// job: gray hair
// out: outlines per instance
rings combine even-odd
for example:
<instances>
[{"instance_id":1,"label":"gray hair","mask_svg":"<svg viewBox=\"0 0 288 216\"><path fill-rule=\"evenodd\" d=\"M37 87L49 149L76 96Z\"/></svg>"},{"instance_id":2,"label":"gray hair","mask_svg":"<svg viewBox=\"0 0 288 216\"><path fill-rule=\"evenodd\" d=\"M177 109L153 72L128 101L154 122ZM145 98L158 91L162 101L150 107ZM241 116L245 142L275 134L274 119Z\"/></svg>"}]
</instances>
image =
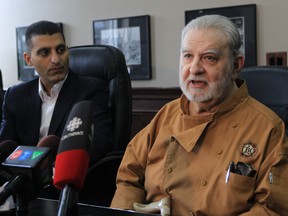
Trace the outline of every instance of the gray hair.
<instances>
[{"instance_id":1,"label":"gray hair","mask_svg":"<svg viewBox=\"0 0 288 216\"><path fill-rule=\"evenodd\" d=\"M206 15L199 17L190 21L183 29L182 31L181 42L181 46L185 36L188 31L195 29L199 30L204 29L209 29L211 28L220 30L225 36L226 34L227 41L231 51L231 53L234 58L239 54L241 53L240 50L239 50L242 44L240 35L238 30L232 21L230 20L226 17L219 15Z\"/></svg>"}]
</instances>

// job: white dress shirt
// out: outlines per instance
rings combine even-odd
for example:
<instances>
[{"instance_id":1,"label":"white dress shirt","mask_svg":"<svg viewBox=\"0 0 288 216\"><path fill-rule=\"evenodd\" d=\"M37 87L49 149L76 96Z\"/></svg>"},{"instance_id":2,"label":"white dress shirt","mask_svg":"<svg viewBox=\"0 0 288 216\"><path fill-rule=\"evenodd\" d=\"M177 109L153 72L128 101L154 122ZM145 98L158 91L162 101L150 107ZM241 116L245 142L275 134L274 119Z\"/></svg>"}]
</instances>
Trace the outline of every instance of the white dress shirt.
<instances>
[{"instance_id":1,"label":"white dress shirt","mask_svg":"<svg viewBox=\"0 0 288 216\"><path fill-rule=\"evenodd\" d=\"M64 80L57 83L52 87L50 94L52 96L48 96L44 89L39 77L39 95L42 101L41 121L40 129L39 134L39 140L44 137L48 135L48 132L51 120L56 102L60 91L67 77L67 75Z\"/></svg>"}]
</instances>

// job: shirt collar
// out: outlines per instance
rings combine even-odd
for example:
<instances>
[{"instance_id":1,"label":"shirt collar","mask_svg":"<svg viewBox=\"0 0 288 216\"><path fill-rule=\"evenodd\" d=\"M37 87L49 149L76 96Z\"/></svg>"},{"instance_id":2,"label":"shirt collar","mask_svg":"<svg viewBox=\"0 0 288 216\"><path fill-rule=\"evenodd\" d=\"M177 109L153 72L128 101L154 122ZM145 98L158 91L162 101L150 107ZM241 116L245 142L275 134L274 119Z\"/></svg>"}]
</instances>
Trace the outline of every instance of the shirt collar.
<instances>
[{"instance_id":1,"label":"shirt collar","mask_svg":"<svg viewBox=\"0 0 288 216\"><path fill-rule=\"evenodd\" d=\"M68 73L65 78L61 81L60 81L53 86L51 90L51 97L55 97L53 96L58 95L64 83L67 78ZM42 84L39 76L38 83L38 93L42 101L44 100L44 97L48 97L48 96L43 87L43 84Z\"/></svg>"},{"instance_id":2,"label":"shirt collar","mask_svg":"<svg viewBox=\"0 0 288 216\"><path fill-rule=\"evenodd\" d=\"M184 125L185 125L186 129L177 135L172 136L177 139L182 146L189 152L193 149L200 138L202 134L205 129L213 120L218 118L231 111L237 106L242 103L246 100L248 100L248 91L247 87L246 82L240 79L236 79L236 83L239 89L236 91L222 102L219 106L215 113L209 115L205 115L193 116L189 115L189 101L186 96L182 94L180 101L181 110L183 114L183 121L185 121Z\"/></svg>"}]
</instances>

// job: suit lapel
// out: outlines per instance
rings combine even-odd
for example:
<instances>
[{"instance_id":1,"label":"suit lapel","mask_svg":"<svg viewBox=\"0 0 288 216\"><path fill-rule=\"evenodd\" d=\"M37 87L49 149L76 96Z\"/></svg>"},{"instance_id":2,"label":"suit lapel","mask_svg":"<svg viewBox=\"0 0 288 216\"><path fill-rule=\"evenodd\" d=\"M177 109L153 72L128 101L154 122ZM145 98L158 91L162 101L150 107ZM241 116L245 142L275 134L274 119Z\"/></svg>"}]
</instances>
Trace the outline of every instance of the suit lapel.
<instances>
[{"instance_id":1,"label":"suit lapel","mask_svg":"<svg viewBox=\"0 0 288 216\"><path fill-rule=\"evenodd\" d=\"M23 115L27 117L26 121L24 121L28 124L24 126L29 129L32 133L29 133L33 136L29 142L37 143L39 138L39 130L41 122L41 108L42 102L38 92L38 78L36 82L36 79L30 90L29 89L26 91L28 94L25 99L24 101L25 105L24 107L25 107L23 112L27 114Z\"/></svg>"},{"instance_id":2,"label":"suit lapel","mask_svg":"<svg viewBox=\"0 0 288 216\"><path fill-rule=\"evenodd\" d=\"M57 134L57 131L61 125L65 124L67 122L63 122L68 116L72 107L73 104L76 98L77 90L77 80L76 75L73 74L69 72L68 76L64 84L63 85L58 97L54 110L51 121L49 129L48 134Z\"/></svg>"}]
</instances>

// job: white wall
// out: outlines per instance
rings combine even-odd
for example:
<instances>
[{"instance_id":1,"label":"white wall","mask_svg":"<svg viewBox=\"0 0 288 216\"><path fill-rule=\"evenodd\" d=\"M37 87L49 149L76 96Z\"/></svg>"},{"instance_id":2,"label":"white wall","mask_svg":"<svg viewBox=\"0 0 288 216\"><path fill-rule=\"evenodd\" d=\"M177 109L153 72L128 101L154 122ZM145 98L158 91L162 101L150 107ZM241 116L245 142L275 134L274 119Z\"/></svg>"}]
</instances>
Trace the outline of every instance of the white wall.
<instances>
[{"instance_id":1,"label":"white wall","mask_svg":"<svg viewBox=\"0 0 288 216\"><path fill-rule=\"evenodd\" d=\"M257 4L257 39L258 65L266 65L266 52L284 51L287 52L288 48L288 30L287 26L288 16L287 14L288 8L287 0L187 0L79 0L0 0L0 67L3 73L4 88L7 88L18 83L17 72L16 41L16 27L26 26L36 21L44 19L64 23L64 33L69 46L84 45L93 43L92 21L104 19L143 15L150 15L151 19L151 24L152 80L140 81L132 81L132 87L173 87L178 86L178 67L180 36L180 32L184 25L184 11L189 10L249 4L253 3Z\"/></svg>"}]
</instances>

